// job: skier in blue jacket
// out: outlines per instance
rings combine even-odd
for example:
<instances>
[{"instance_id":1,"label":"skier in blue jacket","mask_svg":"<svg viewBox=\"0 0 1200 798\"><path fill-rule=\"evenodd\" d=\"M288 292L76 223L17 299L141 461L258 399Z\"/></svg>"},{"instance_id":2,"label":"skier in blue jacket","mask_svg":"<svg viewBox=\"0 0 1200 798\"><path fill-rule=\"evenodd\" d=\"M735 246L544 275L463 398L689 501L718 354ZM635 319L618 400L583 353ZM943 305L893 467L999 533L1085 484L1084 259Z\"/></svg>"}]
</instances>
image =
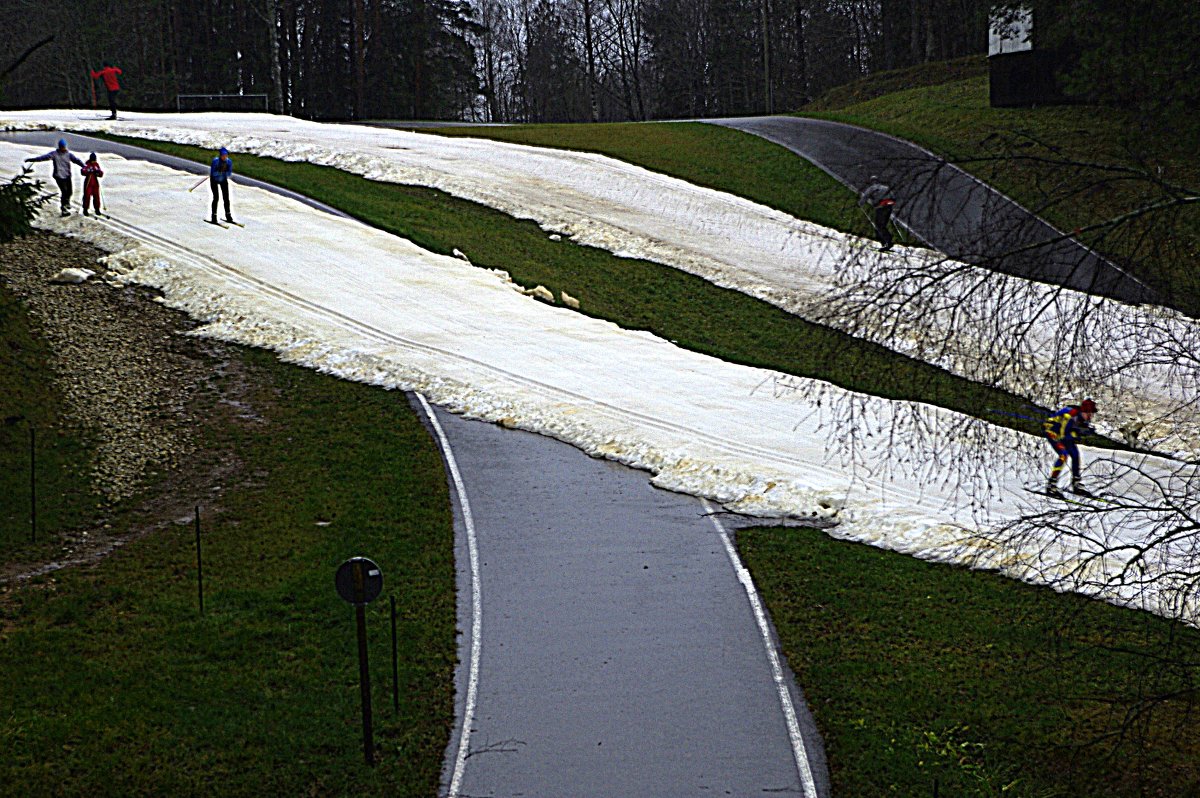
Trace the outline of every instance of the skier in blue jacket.
<instances>
[{"instance_id":1,"label":"skier in blue jacket","mask_svg":"<svg viewBox=\"0 0 1200 798\"><path fill-rule=\"evenodd\" d=\"M81 167L85 165L80 159L68 150L66 139L59 139L57 148L41 156L24 159L28 162L53 161L53 177L60 189L61 197L61 215L66 216L70 214L69 205L73 190L73 182L71 168L72 163L76 164Z\"/></svg>"},{"instance_id":2,"label":"skier in blue jacket","mask_svg":"<svg viewBox=\"0 0 1200 798\"><path fill-rule=\"evenodd\" d=\"M1095 402L1091 398L1083 400L1079 405L1068 406L1060 409L1047 418L1043 423L1045 434L1056 454L1056 460L1051 470L1047 485L1047 493L1056 496L1062 496L1057 484L1068 457L1071 461L1072 471L1071 491L1079 495L1086 496L1093 495L1082 486L1080 479L1080 456L1076 442L1083 435L1091 432L1090 423L1097 409Z\"/></svg>"},{"instance_id":3,"label":"skier in blue jacket","mask_svg":"<svg viewBox=\"0 0 1200 798\"><path fill-rule=\"evenodd\" d=\"M217 224L217 211L219 194L223 196L225 215L225 220L233 223L230 207L229 185L233 170L232 160L228 155L228 151L225 147L221 147L217 156L212 161L210 165L210 187L212 192L211 223Z\"/></svg>"}]
</instances>

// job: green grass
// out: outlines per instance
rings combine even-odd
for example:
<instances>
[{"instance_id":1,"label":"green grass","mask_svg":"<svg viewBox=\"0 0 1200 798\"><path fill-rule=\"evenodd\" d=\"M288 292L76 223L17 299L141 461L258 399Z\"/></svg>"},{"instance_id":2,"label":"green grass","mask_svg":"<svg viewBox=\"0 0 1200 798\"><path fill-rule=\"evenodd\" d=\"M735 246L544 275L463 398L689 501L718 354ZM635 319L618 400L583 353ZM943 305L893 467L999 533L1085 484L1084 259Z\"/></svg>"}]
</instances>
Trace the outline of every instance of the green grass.
<instances>
[{"instance_id":1,"label":"green grass","mask_svg":"<svg viewBox=\"0 0 1200 798\"><path fill-rule=\"evenodd\" d=\"M803 107L801 111L806 114L843 109L879 97L921 86L937 86L988 74L987 58L979 54L951 60L925 63L900 69L877 73L841 86L834 87Z\"/></svg>"},{"instance_id":2,"label":"green grass","mask_svg":"<svg viewBox=\"0 0 1200 798\"><path fill-rule=\"evenodd\" d=\"M262 420L242 427L211 425L203 430L208 448L238 454L253 482L223 486L220 515L203 518L205 616L198 613L193 528L184 524L130 544L93 567L65 570L7 594L0 606L0 793L30 795L434 795L451 726L455 631L453 546L448 495L439 454L403 396L280 364L267 352L240 350L256 380L253 406ZM385 594L368 609L379 765L369 770L362 763L353 609L332 590L335 566L355 554L372 557L385 573ZM400 711L390 705L389 596L399 605Z\"/></svg>"},{"instance_id":3,"label":"green grass","mask_svg":"<svg viewBox=\"0 0 1200 798\"><path fill-rule=\"evenodd\" d=\"M1180 131L1120 109L1085 106L1053 106L1030 109L990 108L986 76L978 76L939 85L908 88L829 111L807 115L865 126L905 138L949 158L1064 230L1087 228L1168 196L1172 184L1200 192L1200 171L1191 142L1197 139L1196 130ZM1128 222L1117 229L1082 235L1084 241L1132 270L1192 315L1200 315L1200 204L1193 203ZM1141 176L1108 169L1139 170Z\"/></svg>"},{"instance_id":4,"label":"green grass","mask_svg":"<svg viewBox=\"0 0 1200 798\"><path fill-rule=\"evenodd\" d=\"M81 525L96 512L96 497L91 492L87 471L93 452L92 443L63 423L64 403L53 382L45 379L49 354L42 338L33 329L19 299L0 281L0 565L18 558L46 558L57 552L56 538L61 531ZM37 517L31 518L31 493L37 496ZM32 458L30 428L34 429Z\"/></svg>"},{"instance_id":5,"label":"green grass","mask_svg":"<svg viewBox=\"0 0 1200 798\"><path fill-rule=\"evenodd\" d=\"M992 574L932 563L858 544L835 540L817 531L775 528L740 531L737 545L764 596L785 651L823 735L831 765L834 796L932 796L935 779L945 796L1080 796L1200 796L1200 718L1185 713L1186 701L1166 702L1143 728L1135 723L1124 746L1109 740L1090 746L1140 695L1188 687L1196 672L1181 675L1155 657L1170 640L1193 659L1200 646L1200 632L1151 616L1024 584Z\"/></svg>"}]
</instances>

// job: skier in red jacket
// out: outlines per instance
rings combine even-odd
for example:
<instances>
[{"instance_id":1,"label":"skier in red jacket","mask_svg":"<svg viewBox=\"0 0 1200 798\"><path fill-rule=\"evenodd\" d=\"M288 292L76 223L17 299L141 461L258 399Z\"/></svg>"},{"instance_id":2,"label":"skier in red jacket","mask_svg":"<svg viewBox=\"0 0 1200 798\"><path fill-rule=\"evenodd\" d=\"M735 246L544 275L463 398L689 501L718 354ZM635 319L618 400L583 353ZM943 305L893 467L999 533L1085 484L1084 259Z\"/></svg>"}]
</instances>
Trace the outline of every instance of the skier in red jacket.
<instances>
[{"instance_id":1,"label":"skier in red jacket","mask_svg":"<svg viewBox=\"0 0 1200 798\"><path fill-rule=\"evenodd\" d=\"M100 189L99 180L103 175L95 153L91 153L81 171L84 178L83 195L83 213L86 217L89 213L89 199L93 202L97 216L101 215Z\"/></svg>"},{"instance_id":2,"label":"skier in red jacket","mask_svg":"<svg viewBox=\"0 0 1200 798\"><path fill-rule=\"evenodd\" d=\"M118 81L117 76L123 74L121 69L110 64L109 62L105 61L101 70L91 72L91 79L102 78L107 91L111 113L109 119L117 119L117 96L120 90L120 86Z\"/></svg>"}]
</instances>

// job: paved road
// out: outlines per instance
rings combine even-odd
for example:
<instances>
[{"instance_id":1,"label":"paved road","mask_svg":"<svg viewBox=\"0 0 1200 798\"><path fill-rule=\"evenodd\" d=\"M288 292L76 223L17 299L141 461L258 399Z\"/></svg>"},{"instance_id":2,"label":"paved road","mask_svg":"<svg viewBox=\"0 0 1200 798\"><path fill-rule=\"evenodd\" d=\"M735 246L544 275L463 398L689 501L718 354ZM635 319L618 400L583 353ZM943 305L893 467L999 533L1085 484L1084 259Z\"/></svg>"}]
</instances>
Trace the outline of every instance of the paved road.
<instances>
[{"instance_id":1,"label":"paved road","mask_svg":"<svg viewBox=\"0 0 1200 798\"><path fill-rule=\"evenodd\" d=\"M461 664L457 676L457 725L447 753L443 792L452 796L537 796L541 797L636 796L643 798L777 793L801 796L829 796L829 784L822 744L789 670L779 660L777 642L724 526L701 500L654 489L644 473L594 458L552 439L473 421L429 408L420 396L410 396L443 449L455 498ZM137 148L69 134L72 150L119 153L201 173L204 167ZM0 138L51 147L59 133L20 133ZM293 194L241 177L241 182Z\"/></svg>"},{"instance_id":2,"label":"paved road","mask_svg":"<svg viewBox=\"0 0 1200 798\"><path fill-rule=\"evenodd\" d=\"M699 500L653 488L643 474L548 438L434 412L444 431L444 448L462 476L468 505L455 507L465 528L464 511L472 515L478 583L460 567L459 608L464 663L476 662L481 672L473 692L470 668L459 669L458 717L469 717L470 738L464 744L457 728L445 765L450 796L498 796L679 798L683 796L829 795L829 783L820 741L789 672L773 675L774 634L755 613L732 562L727 535ZM470 540L459 542L458 562L471 560ZM480 618L471 617L475 599L479 601ZM478 622L478 651L470 644Z\"/></svg>"},{"instance_id":3,"label":"paved road","mask_svg":"<svg viewBox=\"0 0 1200 798\"><path fill-rule=\"evenodd\" d=\"M54 148L59 138L66 139L70 150L84 160L89 152L118 154L122 157L149 161L198 175L208 174L208 167L195 162L145 149L72 133L30 131L26 132L0 132L0 141ZM294 199L310 206L344 218L350 218L348 214L295 192L235 173L233 179L236 184L257 187ZM77 211L82 200L82 187L77 179L75 199ZM206 199L212 196L206 185L194 190ZM51 190L55 190L53 183L47 177L48 172L44 169L39 173ZM233 204L236 210L236 197Z\"/></svg>"},{"instance_id":4,"label":"paved road","mask_svg":"<svg viewBox=\"0 0 1200 798\"><path fill-rule=\"evenodd\" d=\"M859 193L875 174L894 189L897 201L896 218L918 238L951 257L999 271L1134 303L1165 301L1136 279L1072 239L1066 238L1046 222L961 170L913 144L874 131L835 122L794 117L773 116L711 120L717 124L755 134L796 152Z\"/></svg>"}]
</instances>

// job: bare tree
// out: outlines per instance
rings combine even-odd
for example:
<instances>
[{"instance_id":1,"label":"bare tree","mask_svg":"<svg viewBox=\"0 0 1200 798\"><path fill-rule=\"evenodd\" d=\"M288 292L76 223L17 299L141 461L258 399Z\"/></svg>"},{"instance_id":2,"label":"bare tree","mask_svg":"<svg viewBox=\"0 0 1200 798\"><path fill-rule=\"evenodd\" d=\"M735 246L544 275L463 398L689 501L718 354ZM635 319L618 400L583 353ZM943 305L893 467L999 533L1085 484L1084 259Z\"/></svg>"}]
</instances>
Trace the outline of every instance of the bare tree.
<instances>
[{"instance_id":1,"label":"bare tree","mask_svg":"<svg viewBox=\"0 0 1200 798\"><path fill-rule=\"evenodd\" d=\"M604 0L610 27L613 51L615 55L613 67L627 118L640 121L647 119L643 85L644 57L642 13L642 0Z\"/></svg>"},{"instance_id":2,"label":"bare tree","mask_svg":"<svg viewBox=\"0 0 1200 798\"><path fill-rule=\"evenodd\" d=\"M592 0L581 0L582 6L582 21L584 36L584 50L587 73L587 87L588 103L590 111L590 122L599 122L599 114L597 98L597 61L596 50L593 40L593 9Z\"/></svg>"},{"instance_id":3,"label":"bare tree","mask_svg":"<svg viewBox=\"0 0 1200 798\"><path fill-rule=\"evenodd\" d=\"M978 521L945 556L1151 613L1185 625L1200 625L1200 368L1199 280L1165 268L1195 245L1187 213L1200 201L1200 190L1167 180L1154 167L1073 160L1024 136L990 141L994 151L968 161L976 173L1010 172L1036 164L1042 191L1034 210L1053 211L1090 193L1122 185L1129 204L1066 234L1005 219L990 197L950 202L945 189L948 164L927 159L891 163L892 178L909 190L907 212L927 224L949 226L966 218L976 235L961 235L955 259L930 250L904 250L895 257L851 246L828 297L808 305L807 316L1026 401L1028 409L991 416L993 422L1014 421L1032 434L1014 433L987 422L990 408L977 408L980 418L942 413L917 403L881 418L870 399L798 381L783 388L805 392L830 420L830 454L877 481L901 473L931 487L953 490L955 506L980 508ZM1100 401L1104 422L1096 424L1112 451L1087 461L1083 475L1099 499L1061 500L1001 493L1023 476L1034 492L1043 484L1053 456L1038 435L1046 410L1087 395ZM1174 713L1197 707L1200 656L1194 635L1162 635L1163 623L1155 620L1157 647L1137 655L1149 675L1142 693L1116 711L1100 740L1115 743L1132 739L1149 714L1169 705ZM989 518L983 508L1006 501L1003 518Z\"/></svg>"},{"instance_id":4,"label":"bare tree","mask_svg":"<svg viewBox=\"0 0 1200 798\"><path fill-rule=\"evenodd\" d=\"M267 45L269 54L272 90L271 95L272 107L278 113L286 113L280 53L280 23L279 0L262 0L262 4L252 6L254 12L265 25L267 32Z\"/></svg>"}]
</instances>

